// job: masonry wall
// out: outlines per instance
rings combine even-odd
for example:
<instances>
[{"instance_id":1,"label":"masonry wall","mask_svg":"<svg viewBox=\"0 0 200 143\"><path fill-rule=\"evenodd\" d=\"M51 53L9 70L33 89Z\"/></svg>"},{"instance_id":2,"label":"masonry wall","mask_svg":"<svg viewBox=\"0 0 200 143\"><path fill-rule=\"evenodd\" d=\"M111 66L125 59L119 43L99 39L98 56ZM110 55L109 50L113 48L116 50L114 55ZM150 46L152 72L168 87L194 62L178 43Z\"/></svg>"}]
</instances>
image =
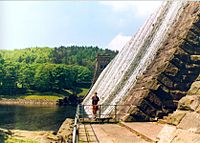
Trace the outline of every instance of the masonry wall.
<instances>
[{"instance_id":1,"label":"masonry wall","mask_svg":"<svg viewBox=\"0 0 200 143\"><path fill-rule=\"evenodd\" d=\"M159 122L170 124L171 130L167 132L169 132L169 134L162 134L161 137L160 143L165 142L167 141L172 143L181 142L189 142L198 143L200 139L200 74L197 79L193 83L186 96L179 100L177 109L176 110L176 111L169 115L164 117L163 119L159 120ZM164 139L162 142L162 138Z\"/></svg>"},{"instance_id":2,"label":"masonry wall","mask_svg":"<svg viewBox=\"0 0 200 143\"><path fill-rule=\"evenodd\" d=\"M154 60L148 67L146 71L142 76L138 78L137 82L133 89L131 89L131 93L119 104L130 105L119 109L119 114L123 115L121 118L126 121L147 121L152 120L156 117L161 118L169 113L174 111L177 107L179 100L186 95L191 85L197 78L200 72L200 7L200 2L188 2L179 18L174 27L173 26L170 30L169 38L165 42L164 46L158 51L156 56ZM124 112L126 115L124 116Z\"/></svg>"},{"instance_id":3,"label":"masonry wall","mask_svg":"<svg viewBox=\"0 0 200 143\"><path fill-rule=\"evenodd\" d=\"M101 73L106 67L110 62L111 61L111 57L108 55L97 55L96 60L96 61L95 71L92 83L94 84L98 78Z\"/></svg>"}]
</instances>

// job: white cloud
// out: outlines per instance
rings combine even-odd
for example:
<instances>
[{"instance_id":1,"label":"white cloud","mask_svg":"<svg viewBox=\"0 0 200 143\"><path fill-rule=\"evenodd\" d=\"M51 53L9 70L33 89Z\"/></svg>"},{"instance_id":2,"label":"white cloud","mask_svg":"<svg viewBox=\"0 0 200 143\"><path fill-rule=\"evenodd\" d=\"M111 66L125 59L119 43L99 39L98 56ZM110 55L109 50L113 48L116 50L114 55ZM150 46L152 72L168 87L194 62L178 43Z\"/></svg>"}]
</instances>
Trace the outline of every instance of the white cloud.
<instances>
[{"instance_id":1,"label":"white cloud","mask_svg":"<svg viewBox=\"0 0 200 143\"><path fill-rule=\"evenodd\" d=\"M132 18L136 20L135 24L136 22L137 24L137 19L142 17L145 18L146 18L152 14L155 10L159 8L159 7L162 3L162 1L101 1L100 4L111 7L112 11L118 13L126 13L132 15L130 18ZM125 45L131 38L131 36L126 36L121 34L117 34L107 46L107 48L114 50L121 50ZM127 21L122 18L121 17L118 24L120 25L124 25Z\"/></svg>"},{"instance_id":2,"label":"white cloud","mask_svg":"<svg viewBox=\"0 0 200 143\"><path fill-rule=\"evenodd\" d=\"M139 17L142 16L147 16L149 15L154 11L161 5L162 1L103 1L99 3L107 6L110 6L111 7L113 11L118 12L130 12L134 14L134 15Z\"/></svg>"},{"instance_id":3,"label":"white cloud","mask_svg":"<svg viewBox=\"0 0 200 143\"><path fill-rule=\"evenodd\" d=\"M125 36L121 34L118 34L118 35L114 37L108 45L107 48L112 50L116 50L120 51L123 47L131 38L131 36Z\"/></svg>"}]
</instances>

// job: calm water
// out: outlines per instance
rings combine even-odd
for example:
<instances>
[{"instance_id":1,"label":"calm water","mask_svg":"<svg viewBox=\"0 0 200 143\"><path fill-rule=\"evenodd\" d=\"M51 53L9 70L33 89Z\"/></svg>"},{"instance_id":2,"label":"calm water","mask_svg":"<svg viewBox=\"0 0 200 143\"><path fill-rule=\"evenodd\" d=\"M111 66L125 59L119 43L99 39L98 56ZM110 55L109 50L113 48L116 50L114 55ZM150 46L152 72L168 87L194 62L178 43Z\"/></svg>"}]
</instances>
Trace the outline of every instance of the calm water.
<instances>
[{"instance_id":1,"label":"calm water","mask_svg":"<svg viewBox=\"0 0 200 143\"><path fill-rule=\"evenodd\" d=\"M53 107L37 106L26 106L6 105L0 105L0 128L13 129L32 130L50 130L57 131L58 129L66 118L74 118L75 112L75 107L68 106L64 107L52 106Z\"/></svg>"}]
</instances>

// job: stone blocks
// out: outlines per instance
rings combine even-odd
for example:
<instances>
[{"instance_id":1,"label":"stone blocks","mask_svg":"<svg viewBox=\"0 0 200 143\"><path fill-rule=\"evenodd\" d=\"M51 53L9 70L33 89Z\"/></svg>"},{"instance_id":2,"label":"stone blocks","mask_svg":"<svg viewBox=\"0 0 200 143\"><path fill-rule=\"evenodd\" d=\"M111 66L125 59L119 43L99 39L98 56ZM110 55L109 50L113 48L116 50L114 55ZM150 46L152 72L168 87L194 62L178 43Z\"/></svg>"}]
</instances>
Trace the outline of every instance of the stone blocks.
<instances>
[{"instance_id":1,"label":"stone blocks","mask_svg":"<svg viewBox=\"0 0 200 143\"><path fill-rule=\"evenodd\" d=\"M195 112L191 112L193 113L187 113L183 119L181 121L177 127L181 129L190 131L196 133L200 134L200 114Z\"/></svg>"},{"instance_id":2,"label":"stone blocks","mask_svg":"<svg viewBox=\"0 0 200 143\"><path fill-rule=\"evenodd\" d=\"M186 96L184 97L179 101L178 106L179 111L180 110L184 110L195 111L200 104L200 96Z\"/></svg>"},{"instance_id":3,"label":"stone blocks","mask_svg":"<svg viewBox=\"0 0 200 143\"><path fill-rule=\"evenodd\" d=\"M200 94L200 85L199 81L195 81L198 77L200 73L200 42L199 38L200 34L200 17L198 16L200 13L200 9L197 8L200 7L200 3L191 2L186 6L178 20L174 26L170 29L169 36L164 43L162 48L159 49L156 55L154 60L143 74L138 80L130 95L123 101L124 103L134 105L134 110L132 109L128 110L128 115L131 116L126 118L128 121L133 120L145 120L156 117L161 113L165 114L176 110L177 106L180 110L195 111L198 106L199 102L199 97L190 97L182 98L188 93L193 95L196 94ZM177 126L186 113L179 110L169 121ZM178 105L178 103L181 98L181 100ZM163 118L160 115L159 118Z\"/></svg>"},{"instance_id":4,"label":"stone blocks","mask_svg":"<svg viewBox=\"0 0 200 143\"><path fill-rule=\"evenodd\" d=\"M168 124L175 125L175 126L178 125L186 114L188 112L184 111L176 110L178 111L176 111L165 119Z\"/></svg>"}]
</instances>

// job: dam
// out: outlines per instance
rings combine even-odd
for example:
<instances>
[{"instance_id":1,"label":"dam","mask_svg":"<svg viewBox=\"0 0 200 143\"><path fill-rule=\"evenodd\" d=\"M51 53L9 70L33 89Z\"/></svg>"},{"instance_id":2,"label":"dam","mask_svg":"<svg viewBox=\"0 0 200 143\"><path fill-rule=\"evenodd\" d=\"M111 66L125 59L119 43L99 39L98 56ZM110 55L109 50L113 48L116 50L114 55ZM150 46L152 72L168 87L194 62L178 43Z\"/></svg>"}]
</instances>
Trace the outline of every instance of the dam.
<instances>
[{"instance_id":1,"label":"dam","mask_svg":"<svg viewBox=\"0 0 200 143\"><path fill-rule=\"evenodd\" d=\"M118 54L107 66L103 71L82 103L84 113L90 118L91 114L91 98L96 91L100 98L99 111L102 113L98 116L105 119L107 115L118 119L118 124L107 124L81 123L79 127L79 133L80 141L104 143L117 142L125 143L128 142L147 142L170 143L184 142L193 143L199 143L200 139L200 2L184 1L165 1L161 6L146 22L123 48Z\"/></svg>"},{"instance_id":2,"label":"dam","mask_svg":"<svg viewBox=\"0 0 200 143\"><path fill-rule=\"evenodd\" d=\"M98 96L100 97L100 104L102 105L106 104L115 105L129 105L127 106L123 106L117 111L124 114L119 119L126 121L149 121L155 118L161 118L176 110L179 100L186 95L192 84L197 78L200 72L200 57L199 59L200 51L199 43L200 17L199 2L175 1L165 1L157 11L155 11L145 23L112 61L100 75L96 82L82 103L84 105L90 105L92 96L95 91L98 92ZM112 106L105 108L103 108L101 112L108 114L114 111ZM91 114L91 110L87 107L85 107L85 111L87 114Z\"/></svg>"}]
</instances>

